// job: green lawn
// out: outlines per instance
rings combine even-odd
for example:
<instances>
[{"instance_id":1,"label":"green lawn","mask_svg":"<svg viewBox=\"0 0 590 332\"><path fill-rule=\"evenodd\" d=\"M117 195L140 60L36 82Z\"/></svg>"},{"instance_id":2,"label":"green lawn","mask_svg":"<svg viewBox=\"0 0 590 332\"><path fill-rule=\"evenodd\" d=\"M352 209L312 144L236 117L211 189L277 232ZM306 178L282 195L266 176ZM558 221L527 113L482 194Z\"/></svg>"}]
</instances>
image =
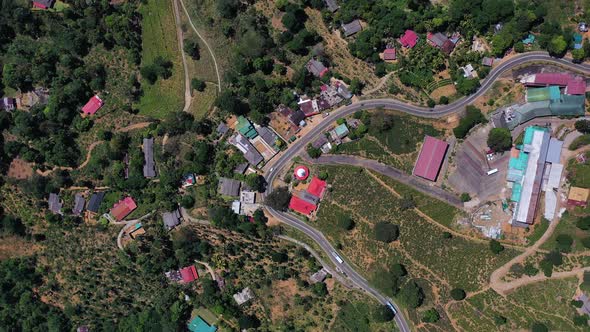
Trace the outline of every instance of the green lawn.
<instances>
[{"instance_id":1,"label":"green lawn","mask_svg":"<svg viewBox=\"0 0 590 332\"><path fill-rule=\"evenodd\" d=\"M182 61L178 46L175 22L173 9L170 1L147 0L141 7L143 44L142 57L142 65L150 64L158 55L173 62L172 76L165 80L160 79L152 86L144 80L142 81L143 95L136 107L140 110L140 114L157 118L162 118L169 112L182 110L184 100L184 78Z\"/></svg>"}]
</instances>

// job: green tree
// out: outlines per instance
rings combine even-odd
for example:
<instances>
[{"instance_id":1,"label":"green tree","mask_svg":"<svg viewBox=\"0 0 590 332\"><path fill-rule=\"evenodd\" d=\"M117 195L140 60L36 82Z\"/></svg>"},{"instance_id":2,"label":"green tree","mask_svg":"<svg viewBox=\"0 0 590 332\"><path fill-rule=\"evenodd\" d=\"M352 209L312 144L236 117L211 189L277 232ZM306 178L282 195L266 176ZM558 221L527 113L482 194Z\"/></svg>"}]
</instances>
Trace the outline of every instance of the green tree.
<instances>
[{"instance_id":1,"label":"green tree","mask_svg":"<svg viewBox=\"0 0 590 332\"><path fill-rule=\"evenodd\" d=\"M492 239L489 244L490 249L495 255L499 254L504 250L504 246L499 242L496 240Z\"/></svg>"},{"instance_id":2,"label":"green tree","mask_svg":"<svg viewBox=\"0 0 590 332\"><path fill-rule=\"evenodd\" d=\"M566 41L562 35L558 35L560 36L554 36L551 40L547 46L547 50L551 55L556 56L562 56L566 53L568 43Z\"/></svg>"},{"instance_id":3,"label":"green tree","mask_svg":"<svg viewBox=\"0 0 590 332\"><path fill-rule=\"evenodd\" d=\"M390 273L396 278L400 278L407 275L407 271L403 265L399 263L396 263L392 265L390 269Z\"/></svg>"},{"instance_id":4,"label":"green tree","mask_svg":"<svg viewBox=\"0 0 590 332\"><path fill-rule=\"evenodd\" d=\"M507 318L503 316L499 315L494 315L494 320L495 324L499 326L499 325L503 325L507 323Z\"/></svg>"},{"instance_id":5,"label":"green tree","mask_svg":"<svg viewBox=\"0 0 590 332\"><path fill-rule=\"evenodd\" d=\"M353 219L348 215L340 215L338 219L338 225L341 229L346 230L351 230L355 227L355 223Z\"/></svg>"},{"instance_id":6,"label":"green tree","mask_svg":"<svg viewBox=\"0 0 590 332\"><path fill-rule=\"evenodd\" d=\"M440 319L440 315L436 309L435 308L431 308L424 312L422 317L422 321L426 323L435 323Z\"/></svg>"},{"instance_id":7,"label":"green tree","mask_svg":"<svg viewBox=\"0 0 590 332\"><path fill-rule=\"evenodd\" d=\"M584 49L573 49L572 52L573 62L578 63L580 63L584 61L586 56Z\"/></svg>"},{"instance_id":8,"label":"green tree","mask_svg":"<svg viewBox=\"0 0 590 332\"><path fill-rule=\"evenodd\" d=\"M422 289L413 281L410 281L404 285L401 289L398 295L401 301L406 305L411 308L415 308L419 307L422 303L424 299L424 294Z\"/></svg>"},{"instance_id":9,"label":"green tree","mask_svg":"<svg viewBox=\"0 0 590 332\"><path fill-rule=\"evenodd\" d=\"M291 193L289 191L287 187L280 187L275 189L274 189L270 195L266 196L265 200L265 204L276 210L283 211L287 211L291 197Z\"/></svg>"},{"instance_id":10,"label":"green tree","mask_svg":"<svg viewBox=\"0 0 590 332\"><path fill-rule=\"evenodd\" d=\"M573 319L574 325L579 326L588 326L588 319L589 319L588 315L584 314L580 315L574 315Z\"/></svg>"},{"instance_id":11,"label":"green tree","mask_svg":"<svg viewBox=\"0 0 590 332\"><path fill-rule=\"evenodd\" d=\"M576 222L576 227L583 230L590 230L590 216L589 216L578 219Z\"/></svg>"},{"instance_id":12,"label":"green tree","mask_svg":"<svg viewBox=\"0 0 590 332\"><path fill-rule=\"evenodd\" d=\"M360 95L361 92L364 86L364 83L359 79L355 77L351 82L350 86L350 90L352 94Z\"/></svg>"},{"instance_id":13,"label":"green tree","mask_svg":"<svg viewBox=\"0 0 590 332\"><path fill-rule=\"evenodd\" d=\"M195 60L199 60L200 58L200 47L198 43L198 42L191 38L192 39L185 39L184 42L184 52L188 54L191 58Z\"/></svg>"},{"instance_id":14,"label":"green tree","mask_svg":"<svg viewBox=\"0 0 590 332\"><path fill-rule=\"evenodd\" d=\"M399 226L383 221L377 223L374 228L374 235L376 240L382 242L389 243L394 241L398 239L399 233Z\"/></svg>"},{"instance_id":15,"label":"green tree","mask_svg":"<svg viewBox=\"0 0 590 332\"><path fill-rule=\"evenodd\" d=\"M457 288L453 288L450 293L452 298L457 301L459 301L465 299L466 295L465 291L463 289Z\"/></svg>"},{"instance_id":16,"label":"green tree","mask_svg":"<svg viewBox=\"0 0 590 332\"><path fill-rule=\"evenodd\" d=\"M216 1L217 5L217 9L220 15L224 18L230 19L235 17L237 14L239 7L240 3L239 0L218 0Z\"/></svg>"},{"instance_id":17,"label":"green tree","mask_svg":"<svg viewBox=\"0 0 590 332\"><path fill-rule=\"evenodd\" d=\"M466 116L461 119L458 126L453 129L453 132L456 138L465 138L471 129L475 126L480 123L487 123L487 120L481 111L476 107L472 105L468 105L466 109Z\"/></svg>"},{"instance_id":18,"label":"green tree","mask_svg":"<svg viewBox=\"0 0 590 332\"><path fill-rule=\"evenodd\" d=\"M321 155L321 150L318 148L313 147L311 144L308 144L306 151L311 158L316 159L320 157Z\"/></svg>"},{"instance_id":19,"label":"green tree","mask_svg":"<svg viewBox=\"0 0 590 332\"><path fill-rule=\"evenodd\" d=\"M575 122L575 129L584 134L590 133L590 121L588 120L579 120Z\"/></svg>"},{"instance_id":20,"label":"green tree","mask_svg":"<svg viewBox=\"0 0 590 332\"><path fill-rule=\"evenodd\" d=\"M266 183L265 178L261 175L255 173L251 173L246 176L245 181L248 186L254 190L260 192L264 192L266 189Z\"/></svg>"},{"instance_id":21,"label":"green tree","mask_svg":"<svg viewBox=\"0 0 590 332\"><path fill-rule=\"evenodd\" d=\"M187 209L189 209L193 207L195 203L195 199L190 195L186 195L182 197L181 202L181 206Z\"/></svg>"},{"instance_id":22,"label":"green tree","mask_svg":"<svg viewBox=\"0 0 590 332\"><path fill-rule=\"evenodd\" d=\"M524 269L523 272L528 276L533 276L537 275L539 271L533 264L529 262L524 265Z\"/></svg>"},{"instance_id":23,"label":"green tree","mask_svg":"<svg viewBox=\"0 0 590 332\"><path fill-rule=\"evenodd\" d=\"M489 148L496 152L501 152L509 150L512 146L512 138L511 134L509 130L505 128L494 128L490 130L487 141Z\"/></svg>"}]
</instances>

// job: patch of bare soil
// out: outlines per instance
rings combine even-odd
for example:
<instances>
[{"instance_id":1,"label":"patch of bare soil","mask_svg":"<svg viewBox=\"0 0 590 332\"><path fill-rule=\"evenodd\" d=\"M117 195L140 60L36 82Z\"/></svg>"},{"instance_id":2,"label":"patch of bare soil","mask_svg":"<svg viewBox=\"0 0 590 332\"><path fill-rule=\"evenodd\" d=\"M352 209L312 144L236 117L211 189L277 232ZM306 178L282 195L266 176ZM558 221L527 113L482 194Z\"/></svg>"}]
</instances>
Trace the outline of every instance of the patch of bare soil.
<instances>
[{"instance_id":1,"label":"patch of bare soil","mask_svg":"<svg viewBox=\"0 0 590 332\"><path fill-rule=\"evenodd\" d=\"M443 86L436 89L430 94L430 96L433 100L437 101L443 96L447 96L447 97L455 95L457 91L454 84L449 84L444 86Z\"/></svg>"},{"instance_id":2,"label":"patch of bare soil","mask_svg":"<svg viewBox=\"0 0 590 332\"><path fill-rule=\"evenodd\" d=\"M270 315L272 320L275 321L279 320L288 315L288 311L285 309L284 304L291 303L293 298L298 292L298 287L294 279L290 279L288 280L284 280L274 281L272 285L272 293L273 295L272 304L270 307Z\"/></svg>"},{"instance_id":3,"label":"patch of bare soil","mask_svg":"<svg viewBox=\"0 0 590 332\"><path fill-rule=\"evenodd\" d=\"M27 256L33 254L39 247L21 238L14 236L0 238L0 260L23 256Z\"/></svg>"},{"instance_id":4,"label":"patch of bare soil","mask_svg":"<svg viewBox=\"0 0 590 332\"><path fill-rule=\"evenodd\" d=\"M9 167L8 174L7 172L8 177L21 180L30 178L33 174L32 164L18 158L14 158Z\"/></svg>"}]
</instances>

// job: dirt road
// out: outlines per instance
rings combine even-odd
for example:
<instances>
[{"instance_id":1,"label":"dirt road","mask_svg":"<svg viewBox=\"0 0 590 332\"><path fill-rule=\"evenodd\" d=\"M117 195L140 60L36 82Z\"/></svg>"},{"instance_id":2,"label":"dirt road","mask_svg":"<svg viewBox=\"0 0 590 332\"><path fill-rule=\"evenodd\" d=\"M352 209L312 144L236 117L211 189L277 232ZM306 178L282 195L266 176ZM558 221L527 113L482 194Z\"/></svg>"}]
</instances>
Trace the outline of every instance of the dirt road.
<instances>
[{"instance_id":1,"label":"dirt road","mask_svg":"<svg viewBox=\"0 0 590 332\"><path fill-rule=\"evenodd\" d=\"M178 6L178 2L176 0L172 0L173 4L176 25L177 35L178 42L183 64L185 84L185 91L184 95L185 101L183 109L183 112L188 112L191 104L192 98L191 92L190 81L186 59L186 55L184 51L184 46L183 33L181 27L181 23L180 14Z\"/></svg>"}]
</instances>

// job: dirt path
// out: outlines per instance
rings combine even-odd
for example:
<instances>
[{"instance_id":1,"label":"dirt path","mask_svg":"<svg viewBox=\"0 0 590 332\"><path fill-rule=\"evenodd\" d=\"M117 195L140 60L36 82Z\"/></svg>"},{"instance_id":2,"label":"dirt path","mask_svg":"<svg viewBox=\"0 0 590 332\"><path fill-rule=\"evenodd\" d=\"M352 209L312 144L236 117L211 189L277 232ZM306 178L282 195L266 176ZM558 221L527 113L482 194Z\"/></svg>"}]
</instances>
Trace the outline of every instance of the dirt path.
<instances>
[{"instance_id":1,"label":"dirt path","mask_svg":"<svg viewBox=\"0 0 590 332\"><path fill-rule=\"evenodd\" d=\"M117 132L128 132L133 130L140 129L144 128L150 125L153 122L141 122L139 123L133 124L126 127L121 128L117 130L115 131Z\"/></svg>"},{"instance_id":2,"label":"dirt path","mask_svg":"<svg viewBox=\"0 0 590 332\"><path fill-rule=\"evenodd\" d=\"M191 94L190 81L187 63L186 60L186 55L184 51L184 47L183 34L181 27L181 23L180 14L178 6L178 2L176 0L172 0L173 4L176 25L177 35L178 42L183 64L185 83L185 91L184 95L185 101L184 105L183 112L188 112L190 107L192 98Z\"/></svg>"},{"instance_id":3,"label":"dirt path","mask_svg":"<svg viewBox=\"0 0 590 332\"><path fill-rule=\"evenodd\" d=\"M195 261L195 262L204 266L206 266L205 267L211 276L211 277L213 281L217 281L217 279L214 271L208 263L196 260Z\"/></svg>"},{"instance_id":4,"label":"dirt path","mask_svg":"<svg viewBox=\"0 0 590 332\"><path fill-rule=\"evenodd\" d=\"M369 95L381 89L388 81L390 77L396 73L397 72L391 72L382 77L381 79L377 85L371 89L366 91L364 91L362 95L365 96Z\"/></svg>"},{"instance_id":5,"label":"dirt path","mask_svg":"<svg viewBox=\"0 0 590 332\"><path fill-rule=\"evenodd\" d=\"M85 159L76 169L80 169L85 167L88 163L90 160L93 149L100 144L104 142L102 141L96 141L91 144L88 148ZM52 169L44 171L38 170L37 168L36 173L44 177L48 176L49 175L53 172L57 170L64 170L71 171L75 168L69 167L57 166Z\"/></svg>"},{"instance_id":6,"label":"dirt path","mask_svg":"<svg viewBox=\"0 0 590 332\"><path fill-rule=\"evenodd\" d=\"M549 280L561 279L570 277L575 276L580 276L583 272L590 271L590 267L584 267L582 268L577 268L569 271L555 272L549 277L548 277L541 273L531 277L527 276L524 276L518 279L508 282L502 283L495 285L494 290L501 294L505 295L517 288L538 282Z\"/></svg>"},{"instance_id":7,"label":"dirt path","mask_svg":"<svg viewBox=\"0 0 590 332\"><path fill-rule=\"evenodd\" d=\"M185 14L193 30L206 46L214 62L217 77L218 81L218 89L220 93L221 91L221 80L217 62L216 58L211 48L205 39L199 32L196 28L192 21L192 20L184 4L183 0L179 0Z\"/></svg>"}]
</instances>

